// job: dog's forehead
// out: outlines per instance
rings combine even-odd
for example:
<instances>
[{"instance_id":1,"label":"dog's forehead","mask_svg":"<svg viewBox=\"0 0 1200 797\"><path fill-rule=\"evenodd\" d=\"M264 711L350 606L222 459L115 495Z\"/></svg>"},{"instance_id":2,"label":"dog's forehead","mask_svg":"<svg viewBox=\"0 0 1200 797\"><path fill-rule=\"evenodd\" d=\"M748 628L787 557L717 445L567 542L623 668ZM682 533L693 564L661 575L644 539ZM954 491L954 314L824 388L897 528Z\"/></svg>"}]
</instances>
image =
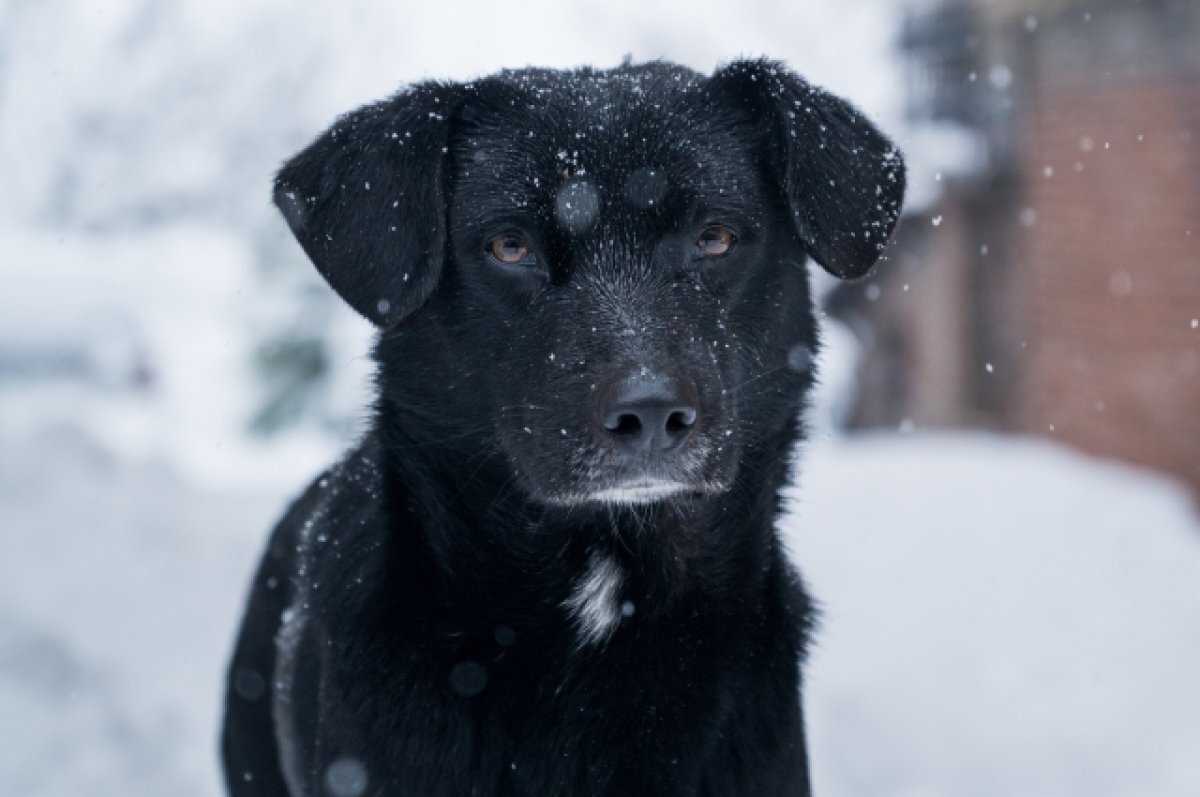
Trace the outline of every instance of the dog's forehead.
<instances>
[{"instance_id":1,"label":"dog's forehead","mask_svg":"<svg viewBox=\"0 0 1200 797\"><path fill-rule=\"evenodd\" d=\"M525 122L546 133L575 138L581 142L594 138L597 143L611 143L619 138L629 147L630 140L659 133L665 124L686 124L700 97L704 78L691 70L660 64L652 64L639 67L621 67L605 71L587 69L571 70L528 69L501 73L494 81L501 86L508 103L497 103L497 107L508 111L507 120L512 123ZM636 138L629 126L640 128Z\"/></svg>"},{"instance_id":2,"label":"dog's forehead","mask_svg":"<svg viewBox=\"0 0 1200 797\"><path fill-rule=\"evenodd\" d=\"M619 69L605 72L537 70L511 72L477 85L477 105L465 114L465 129L455 151L460 186L518 206L545 205L549 196L560 222L571 228L573 219L586 217L597 205L650 210L672 196L735 193L746 172L747 152L735 128L706 102L701 75L681 68Z\"/></svg>"}]
</instances>

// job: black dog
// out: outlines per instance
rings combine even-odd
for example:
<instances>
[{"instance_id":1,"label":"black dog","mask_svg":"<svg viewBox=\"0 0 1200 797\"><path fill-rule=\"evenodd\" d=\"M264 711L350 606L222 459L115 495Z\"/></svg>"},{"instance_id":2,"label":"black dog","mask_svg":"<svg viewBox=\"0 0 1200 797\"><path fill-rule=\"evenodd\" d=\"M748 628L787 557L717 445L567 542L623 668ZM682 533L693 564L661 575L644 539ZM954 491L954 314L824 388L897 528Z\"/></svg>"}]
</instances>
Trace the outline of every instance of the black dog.
<instances>
[{"instance_id":1,"label":"black dog","mask_svg":"<svg viewBox=\"0 0 1200 797\"><path fill-rule=\"evenodd\" d=\"M309 257L339 295L376 325L377 403L364 442L308 489L277 526L257 576L231 669L223 747L229 791L235 795L424 797L430 795L808 795L799 669L813 610L773 531L808 388L816 333L805 268L808 256L841 278L859 276L877 260L899 213L905 176L898 151L856 110L770 61L742 61L705 76L667 63L623 66L605 71L516 70L466 84L424 83L343 117L278 174L274 199Z\"/></svg>"}]
</instances>

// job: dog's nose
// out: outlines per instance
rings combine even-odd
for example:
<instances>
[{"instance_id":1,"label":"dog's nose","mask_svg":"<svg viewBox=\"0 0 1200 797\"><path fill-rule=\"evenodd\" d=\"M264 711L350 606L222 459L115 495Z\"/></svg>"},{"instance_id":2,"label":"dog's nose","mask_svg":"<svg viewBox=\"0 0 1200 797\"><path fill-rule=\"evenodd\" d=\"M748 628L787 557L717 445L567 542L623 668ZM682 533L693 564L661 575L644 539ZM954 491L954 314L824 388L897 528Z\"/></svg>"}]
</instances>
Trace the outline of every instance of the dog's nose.
<instances>
[{"instance_id":1,"label":"dog's nose","mask_svg":"<svg viewBox=\"0 0 1200 797\"><path fill-rule=\"evenodd\" d=\"M610 439L626 454L637 455L664 453L679 447L696 429L698 421L697 394L694 384L683 378L639 371L635 374L614 380L603 393L598 420Z\"/></svg>"}]
</instances>

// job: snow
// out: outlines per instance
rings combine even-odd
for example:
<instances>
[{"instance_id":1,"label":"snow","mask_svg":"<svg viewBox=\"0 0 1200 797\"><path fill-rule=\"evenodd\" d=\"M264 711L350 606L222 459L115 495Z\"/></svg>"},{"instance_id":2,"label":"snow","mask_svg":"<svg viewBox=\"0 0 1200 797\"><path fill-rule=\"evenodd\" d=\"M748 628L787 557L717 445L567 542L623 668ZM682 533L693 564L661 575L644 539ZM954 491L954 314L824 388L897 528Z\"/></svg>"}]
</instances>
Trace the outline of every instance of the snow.
<instances>
[{"instance_id":1,"label":"snow","mask_svg":"<svg viewBox=\"0 0 1200 797\"><path fill-rule=\"evenodd\" d=\"M975 436L912 436L819 445L810 452L788 537L812 590L824 604L824 624L807 675L816 794L898 795L1157 795L1200 795L1200 683L1200 522L1183 489L1128 467L1092 461L1044 443Z\"/></svg>"},{"instance_id":2,"label":"snow","mask_svg":"<svg viewBox=\"0 0 1200 797\"><path fill-rule=\"evenodd\" d=\"M306 471L289 465L299 456L331 458L338 453L337 441L314 433L319 419L273 441L257 439L246 433L258 390L247 351L277 317L291 312L283 295L262 294L249 243L241 236L200 225L173 225L118 236L67 231L53 235L39 229L0 229L6 248L0 256L4 290L0 290L0 426L10 434L31 435L69 423L83 423L100 445L124 460L166 462L191 481L216 487L241 483L296 484ZM359 414L366 401L368 329L365 322L353 321L346 335L334 335L334 348L339 352L354 350L337 363L338 380L320 397L326 413Z\"/></svg>"},{"instance_id":3,"label":"snow","mask_svg":"<svg viewBox=\"0 0 1200 797\"><path fill-rule=\"evenodd\" d=\"M27 439L0 437L0 759L0 794L18 796L109 794L151 797L217 794L213 733L220 701L219 676L262 533L280 508L279 496L206 491L182 482L161 465L124 462L66 427Z\"/></svg>"},{"instance_id":4,"label":"snow","mask_svg":"<svg viewBox=\"0 0 1200 797\"><path fill-rule=\"evenodd\" d=\"M806 452L784 533L812 589L823 604L824 620L809 667L806 696L815 788L820 795L1087 795L1179 797L1200 793L1200 719L1200 523L1180 487L1130 468L1091 461L1043 443L989 437L912 435L814 442ZM86 793L184 797L219 794L216 743L222 672L248 578L270 524L300 484L213 489L180 479L164 463L117 457L70 425L26 436L0 429L0 795L68 797ZM303 462L314 474L323 461L313 452Z\"/></svg>"}]
</instances>

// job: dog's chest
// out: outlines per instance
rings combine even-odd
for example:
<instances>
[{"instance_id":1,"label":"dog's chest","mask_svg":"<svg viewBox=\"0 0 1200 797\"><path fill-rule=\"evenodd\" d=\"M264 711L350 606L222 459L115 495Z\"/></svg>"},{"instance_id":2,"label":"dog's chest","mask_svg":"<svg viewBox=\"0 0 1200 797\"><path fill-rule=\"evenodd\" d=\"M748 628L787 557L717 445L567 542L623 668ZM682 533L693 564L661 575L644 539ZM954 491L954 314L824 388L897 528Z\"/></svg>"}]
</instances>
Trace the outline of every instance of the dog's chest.
<instances>
[{"instance_id":1,"label":"dog's chest","mask_svg":"<svg viewBox=\"0 0 1200 797\"><path fill-rule=\"evenodd\" d=\"M287 683L293 695L311 690L323 696L315 723L299 717L292 721L320 729L309 756L295 755L292 765L316 775L341 761L356 761L387 794L491 794L534 795L561 793L562 784L576 784L570 794L689 793L700 775L727 703L720 657L702 649L698 635L652 628L646 618L625 617L600 641L581 635L581 620L568 605L555 631L499 625L492 629L436 627L431 637L379 656L358 648L333 657L312 634L311 650L302 643L292 652L297 662L309 657L325 658L317 684ZM582 600L617 600L616 594L587 595Z\"/></svg>"},{"instance_id":2,"label":"dog's chest","mask_svg":"<svg viewBox=\"0 0 1200 797\"><path fill-rule=\"evenodd\" d=\"M717 682L696 663L685 667L677 651L655 649L634 653L616 635L603 647L581 652L574 634L559 648L534 646L522 651L519 642L491 658L478 655L429 667L414 667L397 697L396 712L418 709L404 725L404 738L396 737L386 760L413 762L432 742L443 765L461 774L463 793L540 795L557 792L566 783L576 784L571 794L669 793L673 791L645 791L664 771L676 770L670 784L689 783L688 771L698 778L701 751L707 744L705 729L718 725L719 702L712 691ZM394 774L400 782L416 786L430 773L412 769Z\"/></svg>"}]
</instances>

